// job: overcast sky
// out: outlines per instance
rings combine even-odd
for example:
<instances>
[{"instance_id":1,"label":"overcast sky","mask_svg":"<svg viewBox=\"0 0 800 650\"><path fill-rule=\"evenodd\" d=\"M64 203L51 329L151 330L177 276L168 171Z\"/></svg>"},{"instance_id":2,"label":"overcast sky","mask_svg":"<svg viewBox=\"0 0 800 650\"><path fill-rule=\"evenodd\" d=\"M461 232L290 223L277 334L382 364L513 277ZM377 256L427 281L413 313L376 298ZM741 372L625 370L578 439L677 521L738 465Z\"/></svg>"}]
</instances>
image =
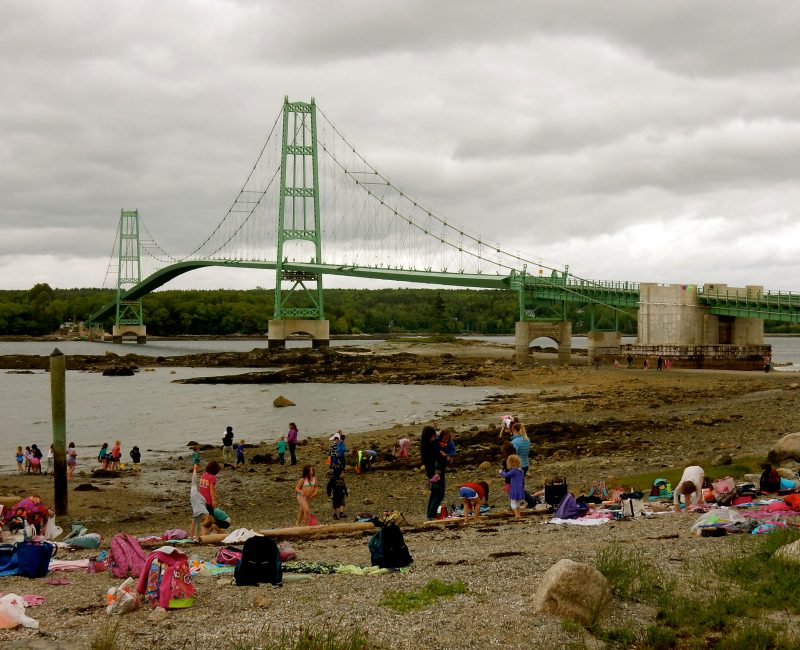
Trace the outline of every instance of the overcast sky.
<instances>
[{"instance_id":1,"label":"overcast sky","mask_svg":"<svg viewBox=\"0 0 800 650\"><path fill-rule=\"evenodd\" d=\"M769 289L800 290L800 4L774 1L557 2L461 0L327 1L144 0L2 0L0 18L0 289L28 288L41 281L56 287L98 287L105 278L120 209L137 208L156 239L175 255L204 239L231 205L286 96L305 101L312 97L352 144L386 176L438 214L552 266L564 266L583 278L651 282L761 284ZM189 273L164 288L272 287L273 273L220 270Z\"/></svg>"}]
</instances>

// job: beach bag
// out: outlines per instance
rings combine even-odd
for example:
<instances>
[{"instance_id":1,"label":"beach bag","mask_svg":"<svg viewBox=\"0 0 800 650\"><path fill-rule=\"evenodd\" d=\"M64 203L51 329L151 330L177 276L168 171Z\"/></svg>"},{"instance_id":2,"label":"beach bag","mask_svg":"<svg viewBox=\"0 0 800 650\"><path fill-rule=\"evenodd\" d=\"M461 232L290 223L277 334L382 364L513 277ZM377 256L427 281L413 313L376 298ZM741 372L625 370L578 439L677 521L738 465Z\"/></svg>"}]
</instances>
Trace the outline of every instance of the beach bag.
<instances>
[{"instance_id":1,"label":"beach bag","mask_svg":"<svg viewBox=\"0 0 800 650\"><path fill-rule=\"evenodd\" d=\"M559 477L553 477L545 482L544 491L544 495L545 503L554 508L558 506L566 495L568 490L566 477L561 476Z\"/></svg>"},{"instance_id":2,"label":"beach bag","mask_svg":"<svg viewBox=\"0 0 800 650\"><path fill-rule=\"evenodd\" d=\"M13 575L17 575L19 567L17 547L16 544L0 544L0 576Z\"/></svg>"},{"instance_id":3,"label":"beach bag","mask_svg":"<svg viewBox=\"0 0 800 650\"><path fill-rule=\"evenodd\" d=\"M190 607L194 604L195 589L191 579L187 555L171 548L168 552L157 550L151 553L147 558L143 569L138 579L136 591L143 596L144 602L149 603L154 607L158 606L164 609L174 609Z\"/></svg>"},{"instance_id":4,"label":"beach bag","mask_svg":"<svg viewBox=\"0 0 800 650\"><path fill-rule=\"evenodd\" d=\"M17 544L18 570L18 574L30 578L37 578L45 576L49 569L50 560L55 554L57 549L56 545L48 542L41 542L25 541Z\"/></svg>"},{"instance_id":5,"label":"beach bag","mask_svg":"<svg viewBox=\"0 0 800 650\"><path fill-rule=\"evenodd\" d=\"M235 568L234 575L236 586L257 586L263 583L278 585L282 584L282 567L279 548L273 539L261 535L257 535L246 540L243 547L241 557Z\"/></svg>"},{"instance_id":6,"label":"beach bag","mask_svg":"<svg viewBox=\"0 0 800 650\"><path fill-rule=\"evenodd\" d=\"M216 552L215 561L217 564L228 565L236 565L242 557L242 551L238 549L230 547L222 547Z\"/></svg>"},{"instance_id":7,"label":"beach bag","mask_svg":"<svg viewBox=\"0 0 800 650\"><path fill-rule=\"evenodd\" d=\"M368 542L372 566L378 566L382 568L399 568L408 566L414 561L404 541L402 532L396 524L387 524L375 533Z\"/></svg>"},{"instance_id":8,"label":"beach bag","mask_svg":"<svg viewBox=\"0 0 800 650\"><path fill-rule=\"evenodd\" d=\"M573 519L585 515L589 507L584 503L578 503L572 492L568 492L564 497L558 506L554 515L555 518L564 519Z\"/></svg>"},{"instance_id":9,"label":"beach bag","mask_svg":"<svg viewBox=\"0 0 800 650\"><path fill-rule=\"evenodd\" d=\"M116 533L112 539L109 556L109 565L111 573L117 578L124 578L130 576L135 578L139 578L145 565L146 556L137 539L126 533Z\"/></svg>"},{"instance_id":10,"label":"beach bag","mask_svg":"<svg viewBox=\"0 0 800 650\"><path fill-rule=\"evenodd\" d=\"M713 481L712 485L715 499L719 502L720 497L730 492L735 492L736 486L735 480L729 476L724 478L718 479Z\"/></svg>"},{"instance_id":11,"label":"beach bag","mask_svg":"<svg viewBox=\"0 0 800 650\"><path fill-rule=\"evenodd\" d=\"M621 510L624 517L631 517L635 518L637 516L644 515L644 503L642 498L629 497L621 499Z\"/></svg>"}]
</instances>

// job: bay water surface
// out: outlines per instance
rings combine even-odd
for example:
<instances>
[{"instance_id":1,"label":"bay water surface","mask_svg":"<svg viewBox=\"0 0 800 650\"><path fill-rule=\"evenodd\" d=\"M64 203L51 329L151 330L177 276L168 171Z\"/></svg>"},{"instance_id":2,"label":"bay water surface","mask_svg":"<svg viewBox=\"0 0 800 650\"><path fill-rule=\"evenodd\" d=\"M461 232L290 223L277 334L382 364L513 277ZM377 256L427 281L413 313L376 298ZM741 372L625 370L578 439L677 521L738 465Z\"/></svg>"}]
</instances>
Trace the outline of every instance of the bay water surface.
<instances>
[{"instance_id":1,"label":"bay water surface","mask_svg":"<svg viewBox=\"0 0 800 650\"><path fill-rule=\"evenodd\" d=\"M93 466L101 443L121 439L125 456L134 443L143 451L143 464L150 458L184 452L188 441L218 445L226 426L233 426L236 440L244 439L250 442L273 441L287 432L289 420L298 424L302 438L328 436L337 430L359 431L425 422L453 409L473 407L492 395L504 392L497 388L421 385L371 384L310 384L251 385L175 384L174 379L243 373L253 369L180 368L143 369L131 377L106 377L96 372L68 371L66 381L67 441L75 441L79 454L79 466ZM7 471L14 466L15 446L35 443L45 451L52 440L50 377L46 371L20 372L0 371L0 469ZM134 353L155 356L234 351L245 352L267 344L251 340L153 341L143 345L67 341L0 342L0 355L21 354L50 355L55 348L66 354ZM777 371L800 370L800 337L765 337L765 342L772 345ZM275 408L271 402L281 394L296 403L295 407ZM374 345L376 341L336 341L332 345ZM513 346L514 337L479 337ZM585 337L573 337L573 348L587 347ZM553 345L548 339L536 340L533 345ZM290 342L291 347L303 347L303 343Z\"/></svg>"}]
</instances>

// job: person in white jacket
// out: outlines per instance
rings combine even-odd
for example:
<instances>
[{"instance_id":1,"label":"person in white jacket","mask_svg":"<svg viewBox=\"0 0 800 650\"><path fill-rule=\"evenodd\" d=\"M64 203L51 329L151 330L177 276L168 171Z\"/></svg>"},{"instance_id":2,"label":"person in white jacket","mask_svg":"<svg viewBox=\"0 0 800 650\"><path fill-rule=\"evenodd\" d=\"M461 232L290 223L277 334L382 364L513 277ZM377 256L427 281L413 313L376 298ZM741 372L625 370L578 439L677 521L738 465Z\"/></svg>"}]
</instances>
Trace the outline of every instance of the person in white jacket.
<instances>
[{"instance_id":1,"label":"person in white jacket","mask_svg":"<svg viewBox=\"0 0 800 650\"><path fill-rule=\"evenodd\" d=\"M688 466L684 471L678 484L673 490L674 508L676 512L680 512L680 496L683 495L687 510L693 502L698 506L703 504L703 494L704 470L698 466Z\"/></svg>"}]
</instances>

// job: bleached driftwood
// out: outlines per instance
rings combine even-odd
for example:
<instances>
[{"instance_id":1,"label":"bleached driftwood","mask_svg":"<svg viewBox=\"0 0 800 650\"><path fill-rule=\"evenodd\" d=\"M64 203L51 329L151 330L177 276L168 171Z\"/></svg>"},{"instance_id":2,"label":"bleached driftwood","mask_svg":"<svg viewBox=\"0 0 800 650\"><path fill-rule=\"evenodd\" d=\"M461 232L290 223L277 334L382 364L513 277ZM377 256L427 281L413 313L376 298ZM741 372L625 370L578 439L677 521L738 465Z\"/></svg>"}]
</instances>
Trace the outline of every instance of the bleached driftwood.
<instances>
[{"instance_id":1,"label":"bleached driftwood","mask_svg":"<svg viewBox=\"0 0 800 650\"><path fill-rule=\"evenodd\" d=\"M268 537L287 538L310 537L368 531L376 528L371 522L351 522L353 523L332 524L312 526L293 527L262 530L255 532ZM200 543L219 544L229 535L226 533L204 535L200 537Z\"/></svg>"}]
</instances>

